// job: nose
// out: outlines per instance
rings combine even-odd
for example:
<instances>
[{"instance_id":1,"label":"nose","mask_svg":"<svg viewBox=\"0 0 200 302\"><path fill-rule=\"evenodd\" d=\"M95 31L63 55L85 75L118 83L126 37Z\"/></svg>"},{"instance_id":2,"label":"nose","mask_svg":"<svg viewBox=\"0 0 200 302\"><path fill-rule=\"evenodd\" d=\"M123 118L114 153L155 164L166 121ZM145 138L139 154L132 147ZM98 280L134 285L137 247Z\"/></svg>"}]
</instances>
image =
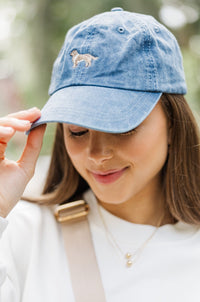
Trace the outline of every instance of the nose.
<instances>
[{"instance_id":1,"label":"nose","mask_svg":"<svg viewBox=\"0 0 200 302\"><path fill-rule=\"evenodd\" d=\"M88 146L88 159L92 161L96 164L98 165L103 163L103 162L112 158L113 156L113 149L111 140L108 134L100 132L95 131L93 132L92 132L90 136L90 140Z\"/></svg>"}]
</instances>

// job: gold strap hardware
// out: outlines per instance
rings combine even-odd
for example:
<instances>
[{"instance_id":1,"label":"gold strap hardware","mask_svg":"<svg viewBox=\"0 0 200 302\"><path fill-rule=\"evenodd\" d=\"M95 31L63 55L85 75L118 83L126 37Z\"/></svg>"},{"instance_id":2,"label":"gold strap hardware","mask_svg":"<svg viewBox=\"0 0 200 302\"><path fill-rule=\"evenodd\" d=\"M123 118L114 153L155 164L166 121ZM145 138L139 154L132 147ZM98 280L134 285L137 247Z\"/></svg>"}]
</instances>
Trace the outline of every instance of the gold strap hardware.
<instances>
[{"instance_id":1,"label":"gold strap hardware","mask_svg":"<svg viewBox=\"0 0 200 302\"><path fill-rule=\"evenodd\" d=\"M89 205L83 200L80 200L71 202L61 205L57 206L56 210L55 210L54 214L58 222L62 223L64 222L68 222L80 219L86 217L89 211Z\"/></svg>"}]
</instances>

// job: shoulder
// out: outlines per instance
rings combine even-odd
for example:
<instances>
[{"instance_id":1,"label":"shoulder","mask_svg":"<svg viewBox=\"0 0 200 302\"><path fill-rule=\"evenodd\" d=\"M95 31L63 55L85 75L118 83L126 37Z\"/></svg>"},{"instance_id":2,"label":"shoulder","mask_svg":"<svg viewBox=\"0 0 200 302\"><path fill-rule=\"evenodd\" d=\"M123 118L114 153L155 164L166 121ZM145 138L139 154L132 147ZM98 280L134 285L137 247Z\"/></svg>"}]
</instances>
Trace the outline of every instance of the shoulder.
<instances>
[{"instance_id":1,"label":"shoulder","mask_svg":"<svg viewBox=\"0 0 200 302\"><path fill-rule=\"evenodd\" d=\"M53 210L49 207L36 204L25 201L20 201L11 212L6 219L7 225L3 232L0 242L0 265L2 262L6 269L7 273L14 283L19 279L22 285L26 282L27 274L30 269L32 273L38 273L38 267L36 264L39 260L45 263L49 250L54 251L53 256L58 254L57 249L59 250L60 238L60 232L58 224L54 217Z\"/></svg>"},{"instance_id":2,"label":"shoulder","mask_svg":"<svg viewBox=\"0 0 200 302\"><path fill-rule=\"evenodd\" d=\"M11 225L15 224L15 226L20 226L20 225L29 227L33 227L39 224L47 217L52 217L53 213L50 207L44 206L26 201L19 201L18 203L8 216L7 219L9 223L9 225Z\"/></svg>"},{"instance_id":3,"label":"shoulder","mask_svg":"<svg viewBox=\"0 0 200 302\"><path fill-rule=\"evenodd\" d=\"M43 206L25 201L19 201L15 207L7 217L8 224L2 235L2 240L9 242L11 249L15 250L20 247L24 248L24 244L26 244L26 247L31 247L34 243L40 237L44 235L44 230L48 230L50 232L56 228L57 228L57 224L54 217L52 207Z\"/></svg>"}]
</instances>

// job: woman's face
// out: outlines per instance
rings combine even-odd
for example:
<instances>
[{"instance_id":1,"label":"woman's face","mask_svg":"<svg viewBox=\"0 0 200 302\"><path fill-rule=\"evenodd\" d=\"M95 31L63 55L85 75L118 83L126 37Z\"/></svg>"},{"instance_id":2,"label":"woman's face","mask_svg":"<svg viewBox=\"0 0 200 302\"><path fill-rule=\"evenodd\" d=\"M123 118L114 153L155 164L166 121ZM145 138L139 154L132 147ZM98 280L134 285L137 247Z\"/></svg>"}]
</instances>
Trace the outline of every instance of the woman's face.
<instances>
[{"instance_id":1,"label":"woman's face","mask_svg":"<svg viewBox=\"0 0 200 302\"><path fill-rule=\"evenodd\" d=\"M160 101L158 103L148 117L134 130L125 134L113 134L96 131L69 124L63 124L64 132L64 138L67 152L74 166L79 173L86 181L89 185L98 199L105 203L118 204L138 198L150 198L161 191L161 170L166 160L168 151L168 129L167 120Z\"/></svg>"}]
</instances>

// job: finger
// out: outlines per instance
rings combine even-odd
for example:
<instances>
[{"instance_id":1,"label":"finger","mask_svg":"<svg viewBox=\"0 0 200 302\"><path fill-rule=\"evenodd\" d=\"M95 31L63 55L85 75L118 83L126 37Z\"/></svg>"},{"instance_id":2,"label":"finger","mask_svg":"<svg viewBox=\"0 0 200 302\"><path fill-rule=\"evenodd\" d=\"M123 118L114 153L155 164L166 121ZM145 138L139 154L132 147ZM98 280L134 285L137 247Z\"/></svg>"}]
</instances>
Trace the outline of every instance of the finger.
<instances>
[{"instance_id":1,"label":"finger","mask_svg":"<svg viewBox=\"0 0 200 302\"><path fill-rule=\"evenodd\" d=\"M35 107L28 110L21 111L14 113L10 114L5 117L0 118L0 125L5 126L9 126L14 128L15 130L20 131L27 131L30 129L31 123L35 121L40 118L41 114L41 111L37 108Z\"/></svg>"},{"instance_id":2,"label":"finger","mask_svg":"<svg viewBox=\"0 0 200 302\"><path fill-rule=\"evenodd\" d=\"M2 117L4 118L0 118L0 125L3 129L3 125L5 127L11 127L17 131L27 131L31 126L31 122L28 120L20 120L16 118L6 117Z\"/></svg>"},{"instance_id":3,"label":"finger","mask_svg":"<svg viewBox=\"0 0 200 302\"><path fill-rule=\"evenodd\" d=\"M7 145L8 144L4 142L0 142L0 162L5 159L5 152Z\"/></svg>"},{"instance_id":4,"label":"finger","mask_svg":"<svg viewBox=\"0 0 200 302\"><path fill-rule=\"evenodd\" d=\"M14 129L10 127L6 127L0 126L0 139L5 137L9 137L13 135L15 131L14 130Z\"/></svg>"},{"instance_id":5,"label":"finger","mask_svg":"<svg viewBox=\"0 0 200 302\"><path fill-rule=\"evenodd\" d=\"M33 107L33 108L26 110L21 111L14 113L8 115L8 117L14 118L22 120L29 120L31 122L35 121L37 119L41 116L41 112L37 107Z\"/></svg>"},{"instance_id":6,"label":"finger","mask_svg":"<svg viewBox=\"0 0 200 302\"><path fill-rule=\"evenodd\" d=\"M29 135L27 141L27 143L24 150L22 155L18 162L19 165L23 168L25 172L29 177L33 175L35 168L36 163L42 146L43 138L45 132L46 126L47 125L42 125L32 130Z\"/></svg>"},{"instance_id":7,"label":"finger","mask_svg":"<svg viewBox=\"0 0 200 302\"><path fill-rule=\"evenodd\" d=\"M12 137L15 133L15 130L13 128L9 127L4 127L0 126L0 143L7 143Z\"/></svg>"},{"instance_id":8,"label":"finger","mask_svg":"<svg viewBox=\"0 0 200 302\"><path fill-rule=\"evenodd\" d=\"M14 131L11 127L1 127L0 125L0 161L4 160L5 158L5 153L7 146L8 141L9 141L14 134L15 133L15 129Z\"/></svg>"}]
</instances>

